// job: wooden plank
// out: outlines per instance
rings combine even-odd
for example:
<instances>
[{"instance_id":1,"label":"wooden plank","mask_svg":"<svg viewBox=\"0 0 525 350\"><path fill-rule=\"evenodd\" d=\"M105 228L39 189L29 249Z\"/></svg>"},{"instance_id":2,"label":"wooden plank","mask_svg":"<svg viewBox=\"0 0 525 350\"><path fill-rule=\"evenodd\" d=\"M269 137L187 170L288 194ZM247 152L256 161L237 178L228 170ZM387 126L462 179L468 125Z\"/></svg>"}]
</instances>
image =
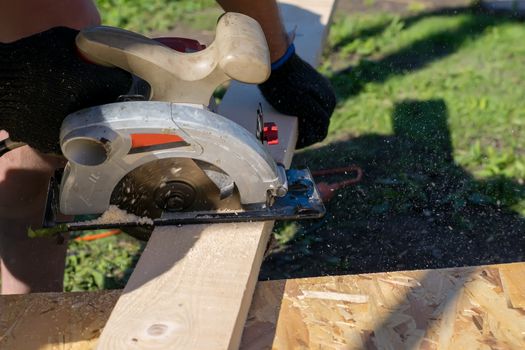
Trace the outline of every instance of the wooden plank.
<instances>
[{"instance_id":1,"label":"wooden plank","mask_svg":"<svg viewBox=\"0 0 525 350\"><path fill-rule=\"evenodd\" d=\"M59 349L76 350L93 349L116 301L121 293L121 290L84 293L47 293L23 295L8 295L0 296L0 349L19 350L37 349L42 350L50 350Z\"/></svg>"},{"instance_id":2,"label":"wooden plank","mask_svg":"<svg viewBox=\"0 0 525 350\"><path fill-rule=\"evenodd\" d=\"M512 299L513 290L505 287L505 283L521 285L525 271L525 262L475 267L339 276L258 282L242 339L241 349L366 349L408 349L525 349L525 306L508 305L507 300ZM0 349L64 349L85 350L92 349L98 335L121 291L105 291L93 293L55 293L0 297Z\"/></svg>"},{"instance_id":3,"label":"wooden plank","mask_svg":"<svg viewBox=\"0 0 525 350\"><path fill-rule=\"evenodd\" d=\"M256 86L244 84L237 82L232 82L221 104L218 109L220 114L227 116L253 133L256 131L256 112L260 102L263 107L265 122L275 122L279 129L279 144L268 146L270 152L276 161L287 166L291 163L297 139L297 118L283 115L274 110L264 99ZM283 16L286 28L290 32L295 31L295 38L294 42L297 52L301 57L314 66L318 65L335 6L336 0L284 0L279 2L280 9Z\"/></svg>"},{"instance_id":4,"label":"wooden plank","mask_svg":"<svg viewBox=\"0 0 525 350\"><path fill-rule=\"evenodd\" d=\"M99 349L147 349L151 348L174 349L226 349L238 347L244 322L255 285L272 224L268 223L254 223L185 226L178 228L165 227L156 229L110 317L100 340Z\"/></svg>"}]
</instances>

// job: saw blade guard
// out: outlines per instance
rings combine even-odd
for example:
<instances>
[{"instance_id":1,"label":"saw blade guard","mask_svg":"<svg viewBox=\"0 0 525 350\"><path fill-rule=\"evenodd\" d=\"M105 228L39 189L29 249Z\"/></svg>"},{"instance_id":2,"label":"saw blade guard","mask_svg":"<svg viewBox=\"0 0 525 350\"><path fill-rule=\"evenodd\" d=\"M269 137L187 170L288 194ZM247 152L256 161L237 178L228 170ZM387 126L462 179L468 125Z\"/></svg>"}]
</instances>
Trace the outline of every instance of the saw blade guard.
<instances>
[{"instance_id":1,"label":"saw blade guard","mask_svg":"<svg viewBox=\"0 0 525 350\"><path fill-rule=\"evenodd\" d=\"M150 102L135 101L110 104L89 108L69 115L63 122L60 138L63 153L69 161L62 177L60 200L60 211L66 215L89 214L100 214L109 208L112 191L124 176L140 166L160 159L179 158L189 158L201 165L204 171L215 183L219 181L228 182L225 177L230 179L238 190L242 206L264 207L272 197L284 195L287 190L286 175L283 168L277 165L262 143L238 124L197 105L184 105L167 102Z\"/></svg>"},{"instance_id":2,"label":"saw blade guard","mask_svg":"<svg viewBox=\"0 0 525 350\"><path fill-rule=\"evenodd\" d=\"M264 82L270 76L270 55L263 30L255 19L239 13L228 12L221 16L217 23L215 39L207 48L191 53L180 53L159 42L139 34L118 28L102 26L93 27L82 30L76 38L77 47L82 56L95 63L111 67L115 66L125 70L147 81L151 87L150 100L184 103L196 103L207 105L215 89L230 79L252 84Z\"/></svg>"}]
</instances>

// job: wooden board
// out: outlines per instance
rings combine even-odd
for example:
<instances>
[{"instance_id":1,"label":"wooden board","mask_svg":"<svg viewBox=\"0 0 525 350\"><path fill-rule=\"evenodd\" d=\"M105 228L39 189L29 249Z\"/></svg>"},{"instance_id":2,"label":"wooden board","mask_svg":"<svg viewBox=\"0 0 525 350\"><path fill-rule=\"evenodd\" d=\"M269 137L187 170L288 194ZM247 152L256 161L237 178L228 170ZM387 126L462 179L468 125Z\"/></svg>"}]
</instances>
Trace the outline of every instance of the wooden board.
<instances>
[{"instance_id":1,"label":"wooden board","mask_svg":"<svg viewBox=\"0 0 525 350\"><path fill-rule=\"evenodd\" d=\"M525 349L525 298L524 287L525 263L475 267L326 277L258 282L242 339L241 349L437 349ZM0 297L0 349L81 350L92 349L102 327L121 291L106 291L94 293L53 293Z\"/></svg>"},{"instance_id":2,"label":"wooden board","mask_svg":"<svg viewBox=\"0 0 525 350\"><path fill-rule=\"evenodd\" d=\"M8 295L0 296L0 349L13 350L50 350L54 349L69 350L85 350L94 348L102 330L121 292L119 289L112 291L107 291L83 293L38 293L26 295Z\"/></svg>"},{"instance_id":3,"label":"wooden board","mask_svg":"<svg viewBox=\"0 0 525 350\"><path fill-rule=\"evenodd\" d=\"M99 349L147 349L151 348L174 349L232 349L238 347L243 326L257 280L258 273L272 225L268 223L254 223L185 226L180 228L166 227L156 229L110 317L101 337Z\"/></svg>"},{"instance_id":4,"label":"wooden board","mask_svg":"<svg viewBox=\"0 0 525 350\"><path fill-rule=\"evenodd\" d=\"M265 122L275 122L279 129L279 144L268 146L271 154L277 162L288 166L291 162L297 139L297 118L283 115L274 110L264 99L256 86L233 82L226 93L223 101L218 109L220 114L227 116L255 134L256 128L256 113L260 102L263 108ZM336 0L284 0L278 2L288 32L295 31L295 44L297 53L305 60L314 66L319 64L323 46L336 3Z\"/></svg>"},{"instance_id":5,"label":"wooden board","mask_svg":"<svg viewBox=\"0 0 525 350\"><path fill-rule=\"evenodd\" d=\"M273 222L260 223L230 224L156 228L131 277L115 307L101 336L98 349L236 349L239 345L244 325ZM333 10L334 0L316 1L286 1L283 5L284 23L298 24L302 28L309 28L313 23L305 21L317 17L319 33L303 44L298 44L298 52L314 61L318 59L322 46L326 26ZM253 121L255 122L257 103L253 105L250 101L259 100L252 95L259 93L256 87L251 86L228 92L219 107L221 114L247 120L245 111L253 109ZM288 167L291 161L297 135L297 125L295 118L285 117L287 125L280 125L280 138L288 141L272 152L277 161Z\"/></svg>"}]
</instances>

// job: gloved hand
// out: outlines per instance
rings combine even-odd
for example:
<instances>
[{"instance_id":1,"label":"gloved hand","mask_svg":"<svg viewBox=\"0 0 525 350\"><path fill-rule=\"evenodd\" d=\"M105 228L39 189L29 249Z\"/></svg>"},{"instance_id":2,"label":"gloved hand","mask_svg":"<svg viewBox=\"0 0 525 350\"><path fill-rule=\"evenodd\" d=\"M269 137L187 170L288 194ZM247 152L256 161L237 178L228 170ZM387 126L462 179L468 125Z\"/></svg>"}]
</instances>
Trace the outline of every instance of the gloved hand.
<instances>
[{"instance_id":1,"label":"gloved hand","mask_svg":"<svg viewBox=\"0 0 525 350\"><path fill-rule=\"evenodd\" d=\"M298 140L295 148L300 149L320 141L326 137L331 117L336 104L336 98L332 87L328 80L320 74L316 70L297 55L293 43L283 57L272 64L272 73L267 81L259 85L260 90L265 98L275 109L281 113L298 117Z\"/></svg>"},{"instance_id":2,"label":"gloved hand","mask_svg":"<svg viewBox=\"0 0 525 350\"><path fill-rule=\"evenodd\" d=\"M62 121L68 114L83 108L113 102L121 95L126 93L129 89L132 79L130 74L120 69L103 67L83 61L77 54L75 40L78 31L70 28L59 27L7 44L0 44L0 128L8 131L11 140L24 142L43 152L60 154L59 139L59 132Z\"/></svg>"}]
</instances>

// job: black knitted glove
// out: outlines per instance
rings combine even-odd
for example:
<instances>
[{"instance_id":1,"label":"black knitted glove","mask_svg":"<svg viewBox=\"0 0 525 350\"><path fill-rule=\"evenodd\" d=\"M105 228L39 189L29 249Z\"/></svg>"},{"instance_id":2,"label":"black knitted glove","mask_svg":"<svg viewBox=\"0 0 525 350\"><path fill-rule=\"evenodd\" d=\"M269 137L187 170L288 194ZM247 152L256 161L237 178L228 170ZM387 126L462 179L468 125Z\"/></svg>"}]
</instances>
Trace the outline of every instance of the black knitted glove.
<instances>
[{"instance_id":1,"label":"black knitted glove","mask_svg":"<svg viewBox=\"0 0 525 350\"><path fill-rule=\"evenodd\" d=\"M289 49L288 56L277 68L272 67L272 73L267 81L259 85L260 90L265 98L275 109L281 113L298 117L298 140L295 148L300 149L320 141L326 137L331 117L336 104L336 98L332 87L328 80L320 74L311 66Z\"/></svg>"},{"instance_id":2,"label":"black knitted glove","mask_svg":"<svg viewBox=\"0 0 525 350\"><path fill-rule=\"evenodd\" d=\"M75 40L78 31L68 28L59 27L7 44L0 44L0 129L7 130L12 140L24 142L45 153L60 153L59 140L59 132L62 120L70 113L88 107L113 102L121 95L127 92L131 84L131 74L119 69L103 67L83 61L77 54Z\"/></svg>"}]
</instances>

